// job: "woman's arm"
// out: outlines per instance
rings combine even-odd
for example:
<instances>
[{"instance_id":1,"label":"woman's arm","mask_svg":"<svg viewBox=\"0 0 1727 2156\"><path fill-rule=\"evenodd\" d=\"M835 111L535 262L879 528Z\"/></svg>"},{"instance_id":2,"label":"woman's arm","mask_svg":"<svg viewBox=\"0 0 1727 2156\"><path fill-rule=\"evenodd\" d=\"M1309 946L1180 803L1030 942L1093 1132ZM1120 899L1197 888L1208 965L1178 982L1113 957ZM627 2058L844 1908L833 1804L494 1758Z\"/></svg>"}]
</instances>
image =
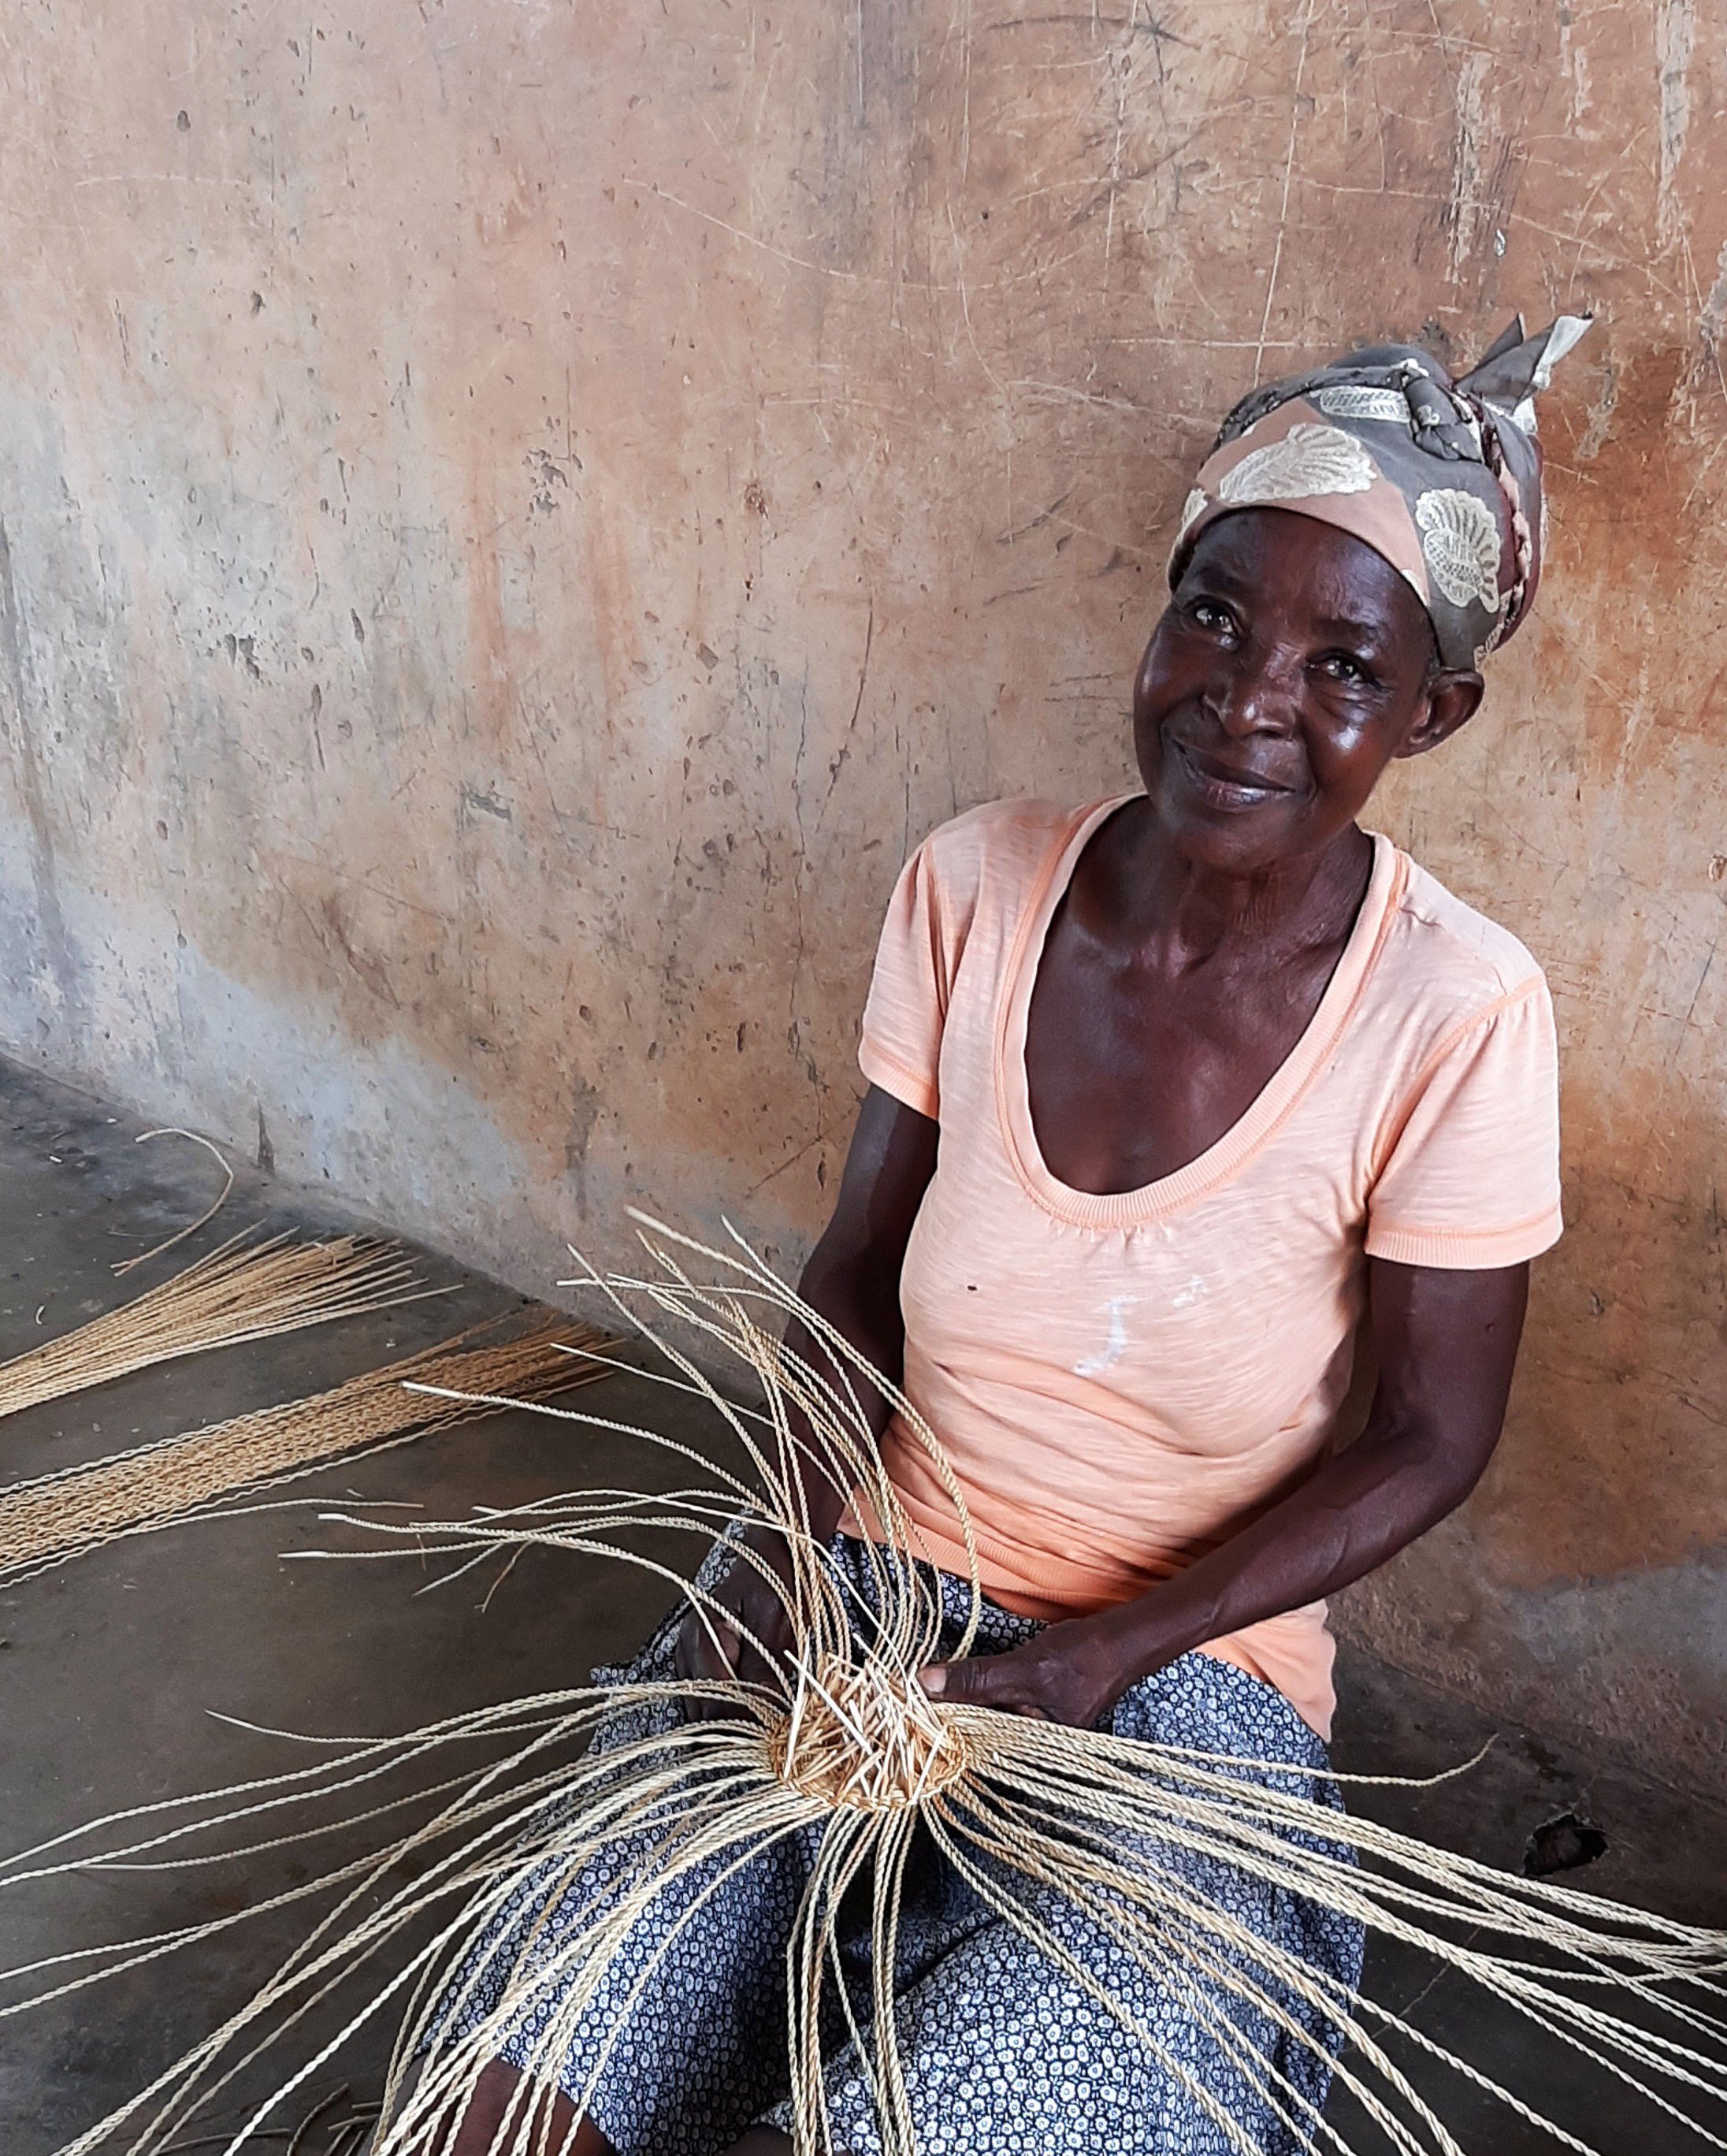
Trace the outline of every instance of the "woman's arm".
<instances>
[{"instance_id":1,"label":"woman's arm","mask_svg":"<svg viewBox=\"0 0 1727 2156\"><path fill-rule=\"evenodd\" d=\"M938 1124L872 1085L859 1111L832 1219L800 1276L799 1294L876 1368L897 1385L903 1372L904 1330L899 1299L900 1270L912 1227L935 1164ZM773 1651L787 1645L789 1628L775 1591L749 1564L736 1564L717 1591L719 1598ZM721 1629L725 1660L720 1663L705 1626L693 1614L679 1634L677 1666L687 1677L738 1676L764 1682L770 1676L753 1651L741 1652L737 1634ZM816 1471L805 1455L802 1473L812 1531L820 1539L831 1533L851 1492L836 1490ZM787 1346L823 1375L833 1373L833 1357L796 1321L786 1333ZM879 1439L889 1419L890 1408L872 1389L859 1386L860 1401ZM752 1546L784 1575L784 1541L763 1531L754 1531ZM793 1435L807 1440L809 1431L794 1414Z\"/></svg>"},{"instance_id":2,"label":"woman's arm","mask_svg":"<svg viewBox=\"0 0 1727 2156\"><path fill-rule=\"evenodd\" d=\"M1193 1648L1341 1589L1388 1560L1462 1503L1483 1473L1499 1436L1526 1306L1528 1264L1489 1271L1453 1271L1369 1260L1369 1322L1380 1377L1364 1434L1246 1527L1177 1576L1125 1605L1049 1627L1016 1651L925 1671L925 1687L935 1693L1089 1727L1135 1682Z\"/></svg>"}]
</instances>

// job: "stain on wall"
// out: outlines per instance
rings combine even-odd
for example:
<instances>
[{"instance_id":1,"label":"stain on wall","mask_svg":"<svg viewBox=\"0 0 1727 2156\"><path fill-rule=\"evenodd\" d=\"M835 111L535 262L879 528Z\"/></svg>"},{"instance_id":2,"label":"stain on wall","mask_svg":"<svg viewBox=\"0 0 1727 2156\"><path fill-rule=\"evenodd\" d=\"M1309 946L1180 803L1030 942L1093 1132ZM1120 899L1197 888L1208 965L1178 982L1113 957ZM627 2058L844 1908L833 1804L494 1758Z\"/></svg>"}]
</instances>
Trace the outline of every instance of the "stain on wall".
<instances>
[{"instance_id":1,"label":"stain on wall","mask_svg":"<svg viewBox=\"0 0 1727 2156\"><path fill-rule=\"evenodd\" d=\"M1554 1728L1631 1743L1682 1780L1716 1775L1727 1679L1719 1584L1727 1531L1727 1260L1720 1198L1726 910L1727 182L1722 0L1590 9L1548 0L867 2L670 0L650 13L557 0L210 10L35 0L8 29L10 122L0 141L0 1040L50 1069L245 1145L530 1286L556 1276L565 1239L615 1253L628 1199L737 1219L788 1261L823 1218L858 1095L852 1045L877 923L899 859L930 824L991 794L1101 793L1127 773L1125 705L1175 509L1220 413L1252 382L1362 336L1413 335L1467 359L1514 310L1596 309L1601 320L1548 408L1555 539L1539 618L1497 664L1488 710L1444 755L1399 773L1378 813L1438 874L1519 931L1550 968L1565 1039L1569 1237L1541 1272L1510 1435L1468 1512L1347 1603L1345 1621L1407 1662Z\"/></svg>"}]
</instances>

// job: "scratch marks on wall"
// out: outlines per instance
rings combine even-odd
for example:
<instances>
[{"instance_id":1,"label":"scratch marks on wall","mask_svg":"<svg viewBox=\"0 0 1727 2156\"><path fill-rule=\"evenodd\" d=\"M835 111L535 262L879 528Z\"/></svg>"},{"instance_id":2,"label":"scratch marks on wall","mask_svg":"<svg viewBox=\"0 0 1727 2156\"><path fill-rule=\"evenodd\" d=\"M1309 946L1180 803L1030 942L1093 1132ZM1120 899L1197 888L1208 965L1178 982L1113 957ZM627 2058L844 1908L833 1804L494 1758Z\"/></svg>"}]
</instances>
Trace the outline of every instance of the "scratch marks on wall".
<instances>
[{"instance_id":1,"label":"scratch marks on wall","mask_svg":"<svg viewBox=\"0 0 1727 2156\"><path fill-rule=\"evenodd\" d=\"M507 824L514 821L512 808L500 798L495 789L482 790L470 784L464 783L459 789L459 805L463 818L477 814Z\"/></svg>"},{"instance_id":2,"label":"scratch marks on wall","mask_svg":"<svg viewBox=\"0 0 1727 2156\"><path fill-rule=\"evenodd\" d=\"M1685 151L1691 117L1690 75L1695 36L1695 0L1656 0L1653 28L1658 78L1658 234L1663 244L1673 244L1683 228L1677 189L1678 176Z\"/></svg>"},{"instance_id":3,"label":"scratch marks on wall","mask_svg":"<svg viewBox=\"0 0 1727 2156\"><path fill-rule=\"evenodd\" d=\"M1727 366L1724 366L1723 346L1727 338L1727 240L1724 240L1714 265L1714 276L1707 293L1698 294L1694 344L1691 361L1675 385L1671 409L1674 424L1683 424L1710 443L1705 475L1727 444L1722 428L1727 418ZM1695 290L1689 236L1681 239L1686 265ZM1706 420L1700 408L1707 403Z\"/></svg>"},{"instance_id":4,"label":"scratch marks on wall","mask_svg":"<svg viewBox=\"0 0 1727 2156\"><path fill-rule=\"evenodd\" d=\"M1483 106L1483 90L1491 59L1485 52L1472 52L1464 58L1458 70L1455 93L1456 130L1453 154L1452 190L1447 208L1451 274L1454 280L1462 277L1474 256L1483 212L1484 113Z\"/></svg>"},{"instance_id":5,"label":"scratch marks on wall","mask_svg":"<svg viewBox=\"0 0 1727 2156\"><path fill-rule=\"evenodd\" d=\"M1718 346L1727 336L1727 240L1724 240L1716 260L1714 278L1699 315L1699 333L1704 344L1712 347Z\"/></svg>"},{"instance_id":6,"label":"scratch marks on wall","mask_svg":"<svg viewBox=\"0 0 1727 2156\"><path fill-rule=\"evenodd\" d=\"M61 905L49 783L35 732L44 709L28 674L24 631L11 544L4 522L0 522L0 704L3 704L4 728L14 753L18 786L28 835L36 910L37 992L57 1019L65 1014L68 993L77 977Z\"/></svg>"},{"instance_id":7,"label":"scratch marks on wall","mask_svg":"<svg viewBox=\"0 0 1727 2156\"><path fill-rule=\"evenodd\" d=\"M1577 441L1574 454L1579 465L1591 464L1598 457L1609 439L1619 395L1619 369L1611 355L1601 363L1600 386L1590 402L1585 429Z\"/></svg>"},{"instance_id":8,"label":"scratch marks on wall","mask_svg":"<svg viewBox=\"0 0 1727 2156\"><path fill-rule=\"evenodd\" d=\"M1289 122L1275 230L1273 236L1254 362L1255 378L1262 374L1284 250L1302 114L1304 90L1309 61L1310 34L1316 0L1304 0L1296 30L1296 63L1289 96Z\"/></svg>"},{"instance_id":9,"label":"scratch marks on wall","mask_svg":"<svg viewBox=\"0 0 1727 2156\"><path fill-rule=\"evenodd\" d=\"M656 181L628 178L622 184L628 190L655 198L692 218L722 231L741 243L793 267L843 282L857 282L856 273L789 251L686 200Z\"/></svg>"},{"instance_id":10,"label":"scratch marks on wall","mask_svg":"<svg viewBox=\"0 0 1727 2156\"><path fill-rule=\"evenodd\" d=\"M1571 91L1567 118L1573 126L1583 121L1590 111L1592 100L1592 81L1586 33L1580 33L1575 10L1568 5L1559 9L1559 51L1561 75L1569 81Z\"/></svg>"}]
</instances>

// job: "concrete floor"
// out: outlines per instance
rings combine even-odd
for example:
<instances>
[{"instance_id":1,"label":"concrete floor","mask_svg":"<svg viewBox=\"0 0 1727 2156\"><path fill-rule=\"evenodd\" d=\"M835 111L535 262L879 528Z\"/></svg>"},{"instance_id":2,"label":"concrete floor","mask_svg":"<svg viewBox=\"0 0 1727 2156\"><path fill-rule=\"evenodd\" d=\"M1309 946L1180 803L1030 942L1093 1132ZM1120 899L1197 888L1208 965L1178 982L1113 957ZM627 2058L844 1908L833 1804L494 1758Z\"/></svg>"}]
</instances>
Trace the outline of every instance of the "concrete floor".
<instances>
[{"instance_id":1,"label":"concrete floor","mask_svg":"<svg viewBox=\"0 0 1727 2156\"><path fill-rule=\"evenodd\" d=\"M481 1574L418 1599L413 1565L284 1563L282 1553L328 1539L310 1508L196 1526L111 1547L0 1595L0 1840L17 1849L97 1813L296 1765L282 1743L213 1715L299 1730L360 1732L405 1727L560 1681L628 1649L658 1614L665 1598L642 1576L530 1552L498 1587ZM1432 1792L1364 1792L1363 1810L1514 1870L1533 1829L1572 1809L1606 1831L1608 1853L1573 1881L1694 1920L1727 1925L1722 1813L1642 1780L1625 1763L1579 1758L1358 1655L1344 1656L1336 1763L1348 1772L1422 1774L1456 1763L1497 1732L1495 1749L1475 1772ZM126 1298L110 1264L196 1215L216 1186L209 1158L172 1138L135 1147L136 1125L87 1099L0 1064L0 1358ZM47 2156L235 2009L299 1935L305 1919L293 1911L239 1928L221 1943L0 2024L0 2156ZM455 1295L389 1314L184 1361L10 1419L0 1431L0 1480L38 1473L322 1387L510 1306L516 1298L428 1255L428 1278L460 1282ZM414 1500L433 1517L590 1482L639 1482L653 1470L629 1442L530 1415L510 1414L316 1478L309 1494ZM1618 2098L1556 2041L1480 2005L1458 1979L1378 1951L1369 1989L1616 2156L1677 2156L1701 2144L1681 2128ZM0 1958L7 1964L254 1904L332 1861L337 1844L197 1872L84 1874L0 1898ZM351 1225L334 1210L246 1174L212 1228L128 1285L135 1290L249 1220ZM1417 2063L1470 2156L1522 2156L1556 2144ZM377 2087L386 2040L378 2033L308 2083L294 2116L346 2081L357 2101ZM622 1376L588 1391L583 1402L622 1419L664 1419L671 1394ZM191 2133L240 2116L238 2092ZM300 2153L322 2156L337 2104Z\"/></svg>"}]
</instances>

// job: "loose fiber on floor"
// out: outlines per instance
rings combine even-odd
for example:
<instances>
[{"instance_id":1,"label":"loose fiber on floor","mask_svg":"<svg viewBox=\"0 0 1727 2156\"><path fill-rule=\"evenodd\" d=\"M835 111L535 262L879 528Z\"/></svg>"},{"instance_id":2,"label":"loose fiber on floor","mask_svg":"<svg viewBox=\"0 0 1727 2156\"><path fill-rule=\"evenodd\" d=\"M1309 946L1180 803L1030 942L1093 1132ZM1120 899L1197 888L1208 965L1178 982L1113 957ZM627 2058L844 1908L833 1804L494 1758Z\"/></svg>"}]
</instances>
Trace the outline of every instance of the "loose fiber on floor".
<instances>
[{"instance_id":1,"label":"loose fiber on floor","mask_svg":"<svg viewBox=\"0 0 1727 2156\"><path fill-rule=\"evenodd\" d=\"M182 1272L126 1304L0 1364L0 1416L96 1386L149 1366L206 1350L262 1338L449 1291L421 1286L408 1254L392 1243L350 1235L312 1242L287 1232L259 1241L250 1229L228 1240Z\"/></svg>"}]
</instances>

